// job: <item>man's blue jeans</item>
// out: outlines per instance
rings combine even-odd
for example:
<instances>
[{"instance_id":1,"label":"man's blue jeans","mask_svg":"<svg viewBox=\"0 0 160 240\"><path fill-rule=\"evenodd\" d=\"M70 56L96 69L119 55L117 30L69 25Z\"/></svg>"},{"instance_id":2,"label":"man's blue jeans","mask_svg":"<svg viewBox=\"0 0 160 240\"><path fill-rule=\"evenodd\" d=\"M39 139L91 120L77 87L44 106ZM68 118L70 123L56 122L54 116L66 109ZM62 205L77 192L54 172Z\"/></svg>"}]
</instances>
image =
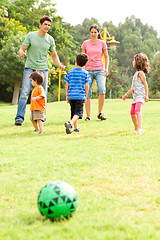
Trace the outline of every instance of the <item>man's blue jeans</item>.
<instances>
[{"instance_id":1,"label":"man's blue jeans","mask_svg":"<svg viewBox=\"0 0 160 240\"><path fill-rule=\"evenodd\" d=\"M35 71L37 70L26 68L24 70L22 84L21 93L19 98L17 114L15 120L15 121L20 120L23 122L24 121L24 117L26 108L27 101L31 90L32 85L31 83L31 79L28 77ZM46 94L46 105L47 103L48 84L48 70L42 70L42 71L44 75L44 82L42 86L43 86Z\"/></svg>"}]
</instances>

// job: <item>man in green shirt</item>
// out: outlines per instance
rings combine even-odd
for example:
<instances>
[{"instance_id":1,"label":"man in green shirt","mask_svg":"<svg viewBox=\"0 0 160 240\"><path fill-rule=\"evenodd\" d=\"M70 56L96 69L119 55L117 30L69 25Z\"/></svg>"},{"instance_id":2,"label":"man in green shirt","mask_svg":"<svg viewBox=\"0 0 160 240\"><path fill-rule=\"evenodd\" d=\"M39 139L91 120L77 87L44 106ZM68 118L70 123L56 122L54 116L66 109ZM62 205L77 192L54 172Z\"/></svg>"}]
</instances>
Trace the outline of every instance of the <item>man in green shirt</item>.
<instances>
[{"instance_id":1,"label":"man in green shirt","mask_svg":"<svg viewBox=\"0 0 160 240\"><path fill-rule=\"evenodd\" d=\"M55 49L55 45L54 38L46 32L50 31L49 30L51 25L52 20L47 16L45 16L40 19L40 27L39 31L31 32L28 33L22 45L19 50L19 54L20 58L24 58L26 55L26 61L25 66L22 83L21 93L19 99L17 113L15 120L15 125L20 126L21 126L24 119L25 111L27 102L31 88L32 85L29 76L37 69L42 71L44 75L44 81L43 86L46 93L46 100L47 102L48 82L48 72L47 55L49 51L51 55L53 60L58 67L62 70L66 68L62 65L61 65L60 61ZM27 49L27 57L25 52Z\"/></svg>"}]
</instances>

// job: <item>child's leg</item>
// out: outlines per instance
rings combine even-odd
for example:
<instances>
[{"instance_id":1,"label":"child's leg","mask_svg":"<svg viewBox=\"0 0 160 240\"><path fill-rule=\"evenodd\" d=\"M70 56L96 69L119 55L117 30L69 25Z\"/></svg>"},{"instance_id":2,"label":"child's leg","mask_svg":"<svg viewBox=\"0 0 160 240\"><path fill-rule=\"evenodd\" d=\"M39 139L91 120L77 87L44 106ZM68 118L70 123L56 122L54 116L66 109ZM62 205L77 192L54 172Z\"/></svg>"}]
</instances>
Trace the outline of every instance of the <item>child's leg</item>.
<instances>
[{"instance_id":1,"label":"child's leg","mask_svg":"<svg viewBox=\"0 0 160 240\"><path fill-rule=\"evenodd\" d=\"M32 123L36 131L39 131L39 128L37 124L37 121L32 120Z\"/></svg>"},{"instance_id":2,"label":"child's leg","mask_svg":"<svg viewBox=\"0 0 160 240\"><path fill-rule=\"evenodd\" d=\"M133 123L136 131L138 130L137 117L138 116L131 116L132 120Z\"/></svg>"},{"instance_id":3,"label":"child's leg","mask_svg":"<svg viewBox=\"0 0 160 240\"><path fill-rule=\"evenodd\" d=\"M43 124L42 120L37 120L38 125L41 133L42 131L43 133Z\"/></svg>"},{"instance_id":4,"label":"child's leg","mask_svg":"<svg viewBox=\"0 0 160 240\"><path fill-rule=\"evenodd\" d=\"M135 104L132 104L131 107L131 111L130 112L132 120L133 123L136 131L138 130L137 116L135 114Z\"/></svg>"},{"instance_id":5,"label":"child's leg","mask_svg":"<svg viewBox=\"0 0 160 240\"><path fill-rule=\"evenodd\" d=\"M138 124L137 129L138 130L142 129L142 114L143 113L139 112L137 114L136 112L137 122L137 126Z\"/></svg>"},{"instance_id":6,"label":"child's leg","mask_svg":"<svg viewBox=\"0 0 160 240\"><path fill-rule=\"evenodd\" d=\"M79 117L78 115L74 115L70 122L72 126L73 125L74 125L74 129L78 129L78 124L77 119L78 121Z\"/></svg>"},{"instance_id":7,"label":"child's leg","mask_svg":"<svg viewBox=\"0 0 160 240\"><path fill-rule=\"evenodd\" d=\"M142 129L142 118L141 107L142 103L141 102L137 102L135 107L135 111L137 119L137 131L138 135L139 133Z\"/></svg>"}]
</instances>

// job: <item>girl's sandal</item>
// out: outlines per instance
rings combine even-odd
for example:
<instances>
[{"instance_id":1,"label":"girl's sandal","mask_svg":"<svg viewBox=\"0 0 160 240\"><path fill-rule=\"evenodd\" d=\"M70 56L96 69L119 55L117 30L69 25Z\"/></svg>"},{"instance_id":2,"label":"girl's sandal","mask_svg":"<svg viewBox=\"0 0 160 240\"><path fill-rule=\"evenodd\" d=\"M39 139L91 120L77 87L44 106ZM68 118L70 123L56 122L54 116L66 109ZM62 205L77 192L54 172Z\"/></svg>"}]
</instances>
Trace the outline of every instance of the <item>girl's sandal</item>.
<instances>
[{"instance_id":1,"label":"girl's sandal","mask_svg":"<svg viewBox=\"0 0 160 240\"><path fill-rule=\"evenodd\" d=\"M106 117L102 114L104 113L99 113L99 115L97 115L98 119L105 120L106 120Z\"/></svg>"}]
</instances>

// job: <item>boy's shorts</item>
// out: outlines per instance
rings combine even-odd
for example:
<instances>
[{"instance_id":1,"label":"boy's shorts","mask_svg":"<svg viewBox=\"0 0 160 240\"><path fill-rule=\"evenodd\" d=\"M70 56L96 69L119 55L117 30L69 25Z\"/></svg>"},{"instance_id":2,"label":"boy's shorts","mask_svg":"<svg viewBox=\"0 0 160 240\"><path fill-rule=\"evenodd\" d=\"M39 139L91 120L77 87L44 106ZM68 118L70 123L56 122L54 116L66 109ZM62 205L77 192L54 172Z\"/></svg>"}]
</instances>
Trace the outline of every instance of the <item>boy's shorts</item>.
<instances>
[{"instance_id":1,"label":"boy's shorts","mask_svg":"<svg viewBox=\"0 0 160 240\"><path fill-rule=\"evenodd\" d=\"M84 100L70 100L71 112L71 119L72 119L74 115L78 115L80 120L81 118L82 120L83 114L83 110Z\"/></svg>"},{"instance_id":2,"label":"boy's shorts","mask_svg":"<svg viewBox=\"0 0 160 240\"><path fill-rule=\"evenodd\" d=\"M40 120L44 122L45 120L45 112L43 112L39 110L32 110L31 112L30 119L31 121L35 121Z\"/></svg>"}]
</instances>

